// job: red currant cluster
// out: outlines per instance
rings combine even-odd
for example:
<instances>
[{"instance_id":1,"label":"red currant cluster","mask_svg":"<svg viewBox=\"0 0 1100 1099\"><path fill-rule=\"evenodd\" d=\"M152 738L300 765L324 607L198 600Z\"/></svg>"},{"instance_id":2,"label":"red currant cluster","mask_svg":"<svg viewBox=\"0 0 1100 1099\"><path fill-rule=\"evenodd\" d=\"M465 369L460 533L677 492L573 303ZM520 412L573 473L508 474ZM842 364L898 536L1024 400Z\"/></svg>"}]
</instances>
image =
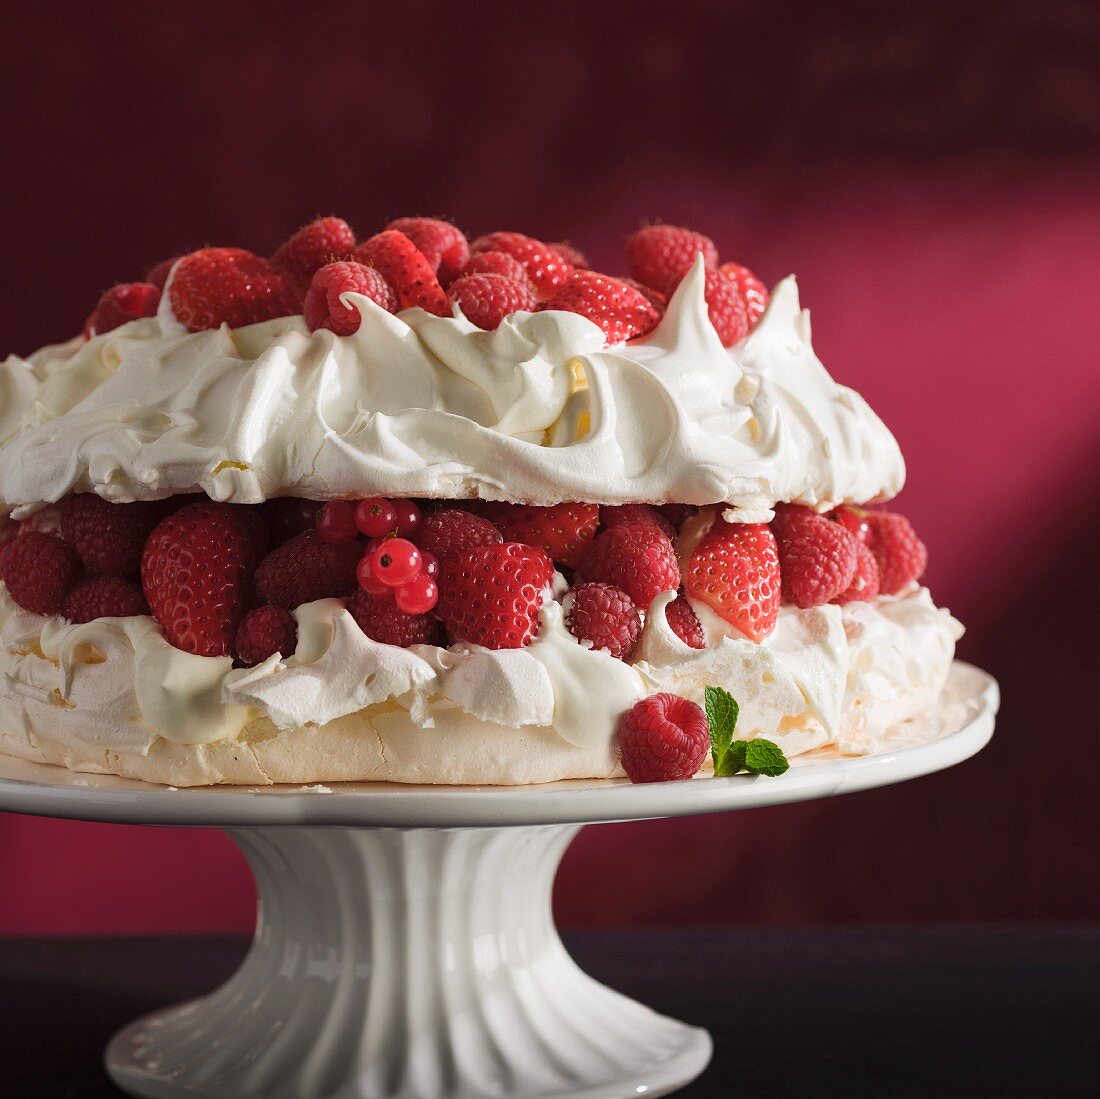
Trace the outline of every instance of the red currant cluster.
<instances>
[{"instance_id":1,"label":"red currant cluster","mask_svg":"<svg viewBox=\"0 0 1100 1099\"><path fill-rule=\"evenodd\" d=\"M315 522L317 537L329 543L340 544L352 542L360 533L370 539L357 570L359 585L374 598L392 597L400 609L409 614L426 614L435 607L439 597L438 582L439 564L434 555L418 548L410 539L421 523L421 511L411 500L373 497L355 503L339 500L326 502L318 511Z\"/></svg>"}]
</instances>

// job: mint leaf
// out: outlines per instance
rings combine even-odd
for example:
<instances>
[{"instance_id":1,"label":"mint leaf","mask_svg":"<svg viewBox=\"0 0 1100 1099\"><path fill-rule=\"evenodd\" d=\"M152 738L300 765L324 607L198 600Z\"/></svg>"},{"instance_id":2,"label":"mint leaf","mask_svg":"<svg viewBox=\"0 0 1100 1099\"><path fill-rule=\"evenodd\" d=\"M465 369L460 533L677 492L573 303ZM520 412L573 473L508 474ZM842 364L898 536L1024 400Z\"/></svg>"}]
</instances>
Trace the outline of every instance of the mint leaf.
<instances>
[{"instance_id":1,"label":"mint leaf","mask_svg":"<svg viewBox=\"0 0 1100 1099\"><path fill-rule=\"evenodd\" d=\"M767 776L776 777L788 770L790 765L781 749L773 742L759 737L745 743L744 767L752 773Z\"/></svg>"},{"instance_id":2,"label":"mint leaf","mask_svg":"<svg viewBox=\"0 0 1100 1099\"><path fill-rule=\"evenodd\" d=\"M704 692L705 710L708 722L715 776L720 777L736 773L740 766L729 769L733 761L727 760L734 737L739 708L736 701L729 692L720 687L706 686Z\"/></svg>"},{"instance_id":3,"label":"mint leaf","mask_svg":"<svg viewBox=\"0 0 1100 1099\"><path fill-rule=\"evenodd\" d=\"M748 742L741 740L734 740L723 759L723 767L720 777L737 774L745 769L746 752Z\"/></svg>"}]
</instances>

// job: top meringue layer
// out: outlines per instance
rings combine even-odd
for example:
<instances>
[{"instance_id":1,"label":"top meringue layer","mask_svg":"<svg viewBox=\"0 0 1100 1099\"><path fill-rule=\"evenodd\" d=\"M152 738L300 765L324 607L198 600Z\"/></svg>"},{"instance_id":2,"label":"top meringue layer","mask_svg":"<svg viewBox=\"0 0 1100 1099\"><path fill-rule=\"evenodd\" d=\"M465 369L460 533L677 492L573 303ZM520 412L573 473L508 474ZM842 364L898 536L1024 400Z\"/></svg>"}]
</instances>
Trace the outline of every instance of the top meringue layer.
<instances>
[{"instance_id":1,"label":"top meringue layer","mask_svg":"<svg viewBox=\"0 0 1100 1099\"><path fill-rule=\"evenodd\" d=\"M890 498L902 488L905 466L895 438L858 394L834 382L813 352L808 312L801 310L794 277L780 281L756 330L732 349L724 349L708 319L701 260L678 287L659 326L646 339L605 348L602 330L584 317L566 312L515 313L492 332L481 331L460 314L442 319L415 308L393 316L358 294L344 297L363 317L358 333L347 337L307 329L301 317L187 334L166 311L94 338L45 349L26 360L10 356L0 371L0 393L31 399L19 427L0 416L0 502L22 509L88 490L120 503L198 490L227 503L257 503L277 495L321 499L370 495L500 499L544 505L564 501L726 503L746 522L767 518L774 502L793 501L817 507Z\"/></svg>"}]
</instances>

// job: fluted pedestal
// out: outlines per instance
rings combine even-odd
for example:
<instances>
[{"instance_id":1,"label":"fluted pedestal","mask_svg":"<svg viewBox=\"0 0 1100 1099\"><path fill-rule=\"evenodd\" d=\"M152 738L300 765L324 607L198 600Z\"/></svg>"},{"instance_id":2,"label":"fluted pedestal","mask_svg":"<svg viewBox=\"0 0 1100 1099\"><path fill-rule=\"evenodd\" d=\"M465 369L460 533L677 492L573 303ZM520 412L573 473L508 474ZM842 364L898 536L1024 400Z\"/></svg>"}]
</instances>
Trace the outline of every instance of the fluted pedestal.
<instances>
[{"instance_id":1,"label":"fluted pedestal","mask_svg":"<svg viewBox=\"0 0 1100 1099\"><path fill-rule=\"evenodd\" d=\"M595 1099L664 1095L696 1077L711 1056L708 1033L659 1015L585 976L564 950L551 919L550 896L554 873L577 825L442 830L299 827L239 828L230 833L249 858L261 896L255 941L240 969L225 986L205 998L143 1018L118 1034L106 1052L109 1074L124 1091L147 1097L416 1097L499 1097Z\"/></svg>"}]
</instances>

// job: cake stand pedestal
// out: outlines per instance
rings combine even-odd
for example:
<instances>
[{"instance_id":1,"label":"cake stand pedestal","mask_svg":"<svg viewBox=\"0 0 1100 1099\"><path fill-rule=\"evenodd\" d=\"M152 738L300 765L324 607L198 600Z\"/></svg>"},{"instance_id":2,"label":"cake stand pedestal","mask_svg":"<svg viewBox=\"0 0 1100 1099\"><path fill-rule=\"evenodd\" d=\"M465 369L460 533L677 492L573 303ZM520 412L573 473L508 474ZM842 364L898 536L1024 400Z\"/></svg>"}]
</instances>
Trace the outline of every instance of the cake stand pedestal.
<instances>
[{"instance_id":1,"label":"cake stand pedestal","mask_svg":"<svg viewBox=\"0 0 1100 1099\"><path fill-rule=\"evenodd\" d=\"M885 754L844 760L821 755L801 759L780 779L740 777L637 786L621 782L571 782L533 788L400 788L375 784L244 789L223 787L176 790L108 776L75 775L57 768L0 756L0 809L86 819L223 827L246 854L261 897L254 943L236 975L209 996L139 1019L119 1033L106 1051L107 1071L123 1091L144 1097L298 1097L444 1099L620 1099L666 1095L696 1077L708 1063L712 1044L706 1031L662 1016L590 979L572 961L558 937L551 915L551 886L560 857L582 823L662 817L775 804L870 788L930 773L968 758L989 741L997 704L996 684L979 670L956 663L937 713L902 727Z\"/></svg>"}]
</instances>

